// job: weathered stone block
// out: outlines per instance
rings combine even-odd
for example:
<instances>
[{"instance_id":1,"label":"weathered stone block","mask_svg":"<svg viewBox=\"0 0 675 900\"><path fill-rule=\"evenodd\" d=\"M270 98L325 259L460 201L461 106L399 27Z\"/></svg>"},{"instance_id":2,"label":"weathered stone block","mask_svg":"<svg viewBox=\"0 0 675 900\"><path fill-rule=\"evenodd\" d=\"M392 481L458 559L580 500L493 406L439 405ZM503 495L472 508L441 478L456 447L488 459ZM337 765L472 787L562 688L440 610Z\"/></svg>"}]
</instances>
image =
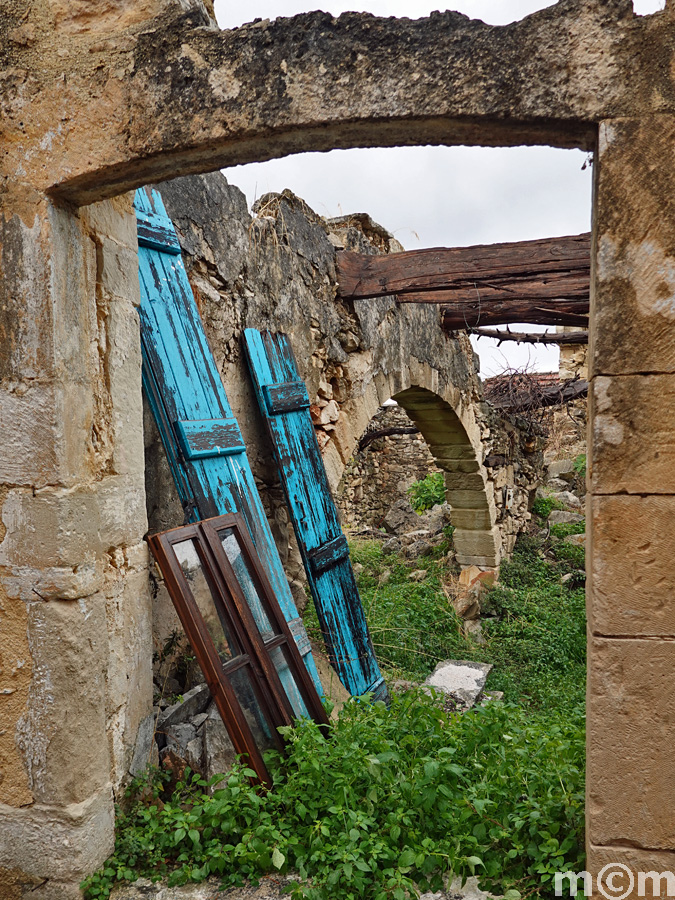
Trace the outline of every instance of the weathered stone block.
<instances>
[{"instance_id":1,"label":"weathered stone block","mask_svg":"<svg viewBox=\"0 0 675 900\"><path fill-rule=\"evenodd\" d=\"M500 551L492 554L484 556L468 555L456 552L456 562L462 566L476 566L487 569L498 567L501 557Z\"/></svg>"},{"instance_id":2,"label":"weathered stone block","mask_svg":"<svg viewBox=\"0 0 675 900\"><path fill-rule=\"evenodd\" d=\"M145 490L141 469L134 474L107 477L97 485L96 492L99 508L100 526L100 538L106 548L117 546L136 545L140 543L148 529Z\"/></svg>"},{"instance_id":3,"label":"weathered stone block","mask_svg":"<svg viewBox=\"0 0 675 900\"><path fill-rule=\"evenodd\" d=\"M548 516L548 521L550 525L573 524L578 524L584 520L584 516L581 514L566 510L561 510L553 509Z\"/></svg>"},{"instance_id":4,"label":"weathered stone block","mask_svg":"<svg viewBox=\"0 0 675 900\"><path fill-rule=\"evenodd\" d=\"M454 467L451 462L449 465L441 463L441 465L445 470L445 482L446 490L454 492L463 491L484 491L485 487L485 480L480 472L469 473L453 471ZM444 467L448 465L448 468Z\"/></svg>"},{"instance_id":5,"label":"weathered stone block","mask_svg":"<svg viewBox=\"0 0 675 900\"><path fill-rule=\"evenodd\" d=\"M587 808L590 840L597 845L608 846L613 844L648 847L657 850L675 848L675 820L671 812L675 805L675 783L671 776L675 763L675 679L675 641L592 638L589 649L588 727L592 740L588 743L587 760L588 779Z\"/></svg>"},{"instance_id":6,"label":"weathered stone block","mask_svg":"<svg viewBox=\"0 0 675 900\"><path fill-rule=\"evenodd\" d=\"M344 464L337 449L331 441L326 447L323 452L322 457L328 480L329 486L332 492L336 491L341 477L344 470Z\"/></svg>"},{"instance_id":7,"label":"weathered stone block","mask_svg":"<svg viewBox=\"0 0 675 900\"><path fill-rule=\"evenodd\" d=\"M675 604L673 600L673 560L675 556L675 497L641 496L618 496L595 496L590 499L592 552L589 556L590 624L595 634L612 635L644 635L675 636Z\"/></svg>"},{"instance_id":8,"label":"weathered stone block","mask_svg":"<svg viewBox=\"0 0 675 900\"><path fill-rule=\"evenodd\" d=\"M2 436L2 453L0 457L0 482L15 485L35 485L37 488L60 481L56 400L53 387L48 384L18 385L12 389L0 388L0 432Z\"/></svg>"},{"instance_id":9,"label":"weathered stone block","mask_svg":"<svg viewBox=\"0 0 675 900\"><path fill-rule=\"evenodd\" d=\"M675 118L671 115L648 115L638 119L625 118L601 123L599 134L598 185L595 212L597 237L594 306L595 321L592 362L593 375L675 371L675 344L672 339L675 322L675 245L673 241L675 174L672 164L672 149L675 142Z\"/></svg>"},{"instance_id":10,"label":"weathered stone block","mask_svg":"<svg viewBox=\"0 0 675 900\"><path fill-rule=\"evenodd\" d=\"M86 230L101 236L111 238L119 244L132 250L137 251L137 233L136 218L133 207L134 192L129 192L113 198L88 205L80 208L78 212L80 219Z\"/></svg>"},{"instance_id":11,"label":"weathered stone block","mask_svg":"<svg viewBox=\"0 0 675 900\"><path fill-rule=\"evenodd\" d=\"M477 530L489 530L492 526L492 517L489 509L471 509L453 508L451 514L451 522L456 529Z\"/></svg>"},{"instance_id":12,"label":"weathered stone block","mask_svg":"<svg viewBox=\"0 0 675 900\"><path fill-rule=\"evenodd\" d=\"M456 529L453 535L454 543L458 556L493 556L497 554L501 541L498 528L496 527L488 531L472 531L461 529Z\"/></svg>"},{"instance_id":13,"label":"weathered stone block","mask_svg":"<svg viewBox=\"0 0 675 900\"><path fill-rule=\"evenodd\" d=\"M50 301L50 266L51 250L47 200L34 198L28 210L18 203L15 211L5 201L0 219L0 265L3 274L0 285L0 383L17 382L54 376L54 359L53 313Z\"/></svg>"},{"instance_id":14,"label":"weathered stone block","mask_svg":"<svg viewBox=\"0 0 675 900\"><path fill-rule=\"evenodd\" d=\"M185 723L192 717L205 711L211 702L212 698L207 684L201 684L193 688L184 695L183 700L167 708L159 717L157 725L158 730L167 729L176 725Z\"/></svg>"},{"instance_id":15,"label":"weathered stone block","mask_svg":"<svg viewBox=\"0 0 675 900\"><path fill-rule=\"evenodd\" d=\"M18 868L32 876L65 884L63 896L85 876L99 867L112 852L114 845L113 821L114 817L112 794L108 787L76 804L56 805L38 804L20 809L0 805L2 824L0 831L0 867Z\"/></svg>"},{"instance_id":16,"label":"weathered stone block","mask_svg":"<svg viewBox=\"0 0 675 900\"><path fill-rule=\"evenodd\" d=\"M111 547L130 544L134 546L140 543L147 528L144 485L140 471L138 477L111 476L93 485L71 489L59 488L45 488L39 491L17 489L9 492L2 507L2 520L7 531L0 547L0 566L66 567L75 568L95 563L96 557Z\"/></svg>"},{"instance_id":17,"label":"weathered stone block","mask_svg":"<svg viewBox=\"0 0 675 900\"><path fill-rule=\"evenodd\" d=\"M35 602L28 605L28 636L32 666L32 678L26 708L16 725L8 723L14 730L16 742L22 754L32 793L38 803L66 805L81 803L110 783L110 761L108 743L106 739L106 672L108 660L108 642L104 601L100 596L79 601Z\"/></svg>"},{"instance_id":18,"label":"weathered stone block","mask_svg":"<svg viewBox=\"0 0 675 900\"><path fill-rule=\"evenodd\" d=\"M489 508L489 504L485 490L477 490L454 489L446 491L447 500L453 510L453 516L455 508L479 510Z\"/></svg>"},{"instance_id":19,"label":"weathered stone block","mask_svg":"<svg viewBox=\"0 0 675 900\"><path fill-rule=\"evenodd\" d=\"M675 895L675 852L662 851L620 846L609 847L596 845L592 843L587 848L586 870L596 879L603 868L608 867L603 878L604 893L599 891L597 881L593 885L593 898L606 897L610 885L604 878L612 872L614 889L609 895L614 896L621 896L626 900L637 900L642 897L648 900L661 900ZM578 884L581 893L581 880Z\"/></svg>"},{"instance_id":20,"label":"weathered stone block","mask_svg":"<svg viewBox=\"0 0 675 900\"><path fill-rule=\"evenodd\" d=\"M671 414L675 404L675 375L632 375L623 377L598 377L593 380L590 402L590 416L592 424L592 445L590 475L591 490L595 493L609 494L616 493L662 494L675 493L675 420Z\"/></svg>"},{"instance_id":21,"label":"weathered stone block","mask_svg":"<svg viewBox=\"0 0 675 900\"><path fill-rule=\"evenodd\" d=\"M431 441L428 448L440 465L442 460L447 460L476 461L476 452L473 446L469 443L448 444L443 442L437 443Z\"/></svg>"},{"instance_id":22,"label":"weathered stone block","mask_svg":"<svg viewBox=\"0 0 675 900\"><path fill-rule=\"evenodd\" d=\"M111 441L115 473L120 475L129 473L137 475L142 480L144 464L143 427L143 405L140 370L141 366L140 326L137 312L128 300L113 299L110 303L107 325L108 349L106 367L111 406Z\"/></svg>"},{"instance_id":23,"label":"weathered stone block","mask_svg":"<svg viewBox=\"0 0 675 900\"><path fill-rule=\"evenodd\" d=\"M209 780L213 775L228 772L236 760L236 753L228 732L220 716L215 709L204 724L204 755L205 777Z\"/></svg>"},{"instance_id":24,"label":"weathered stone block","mask_svg":"<svg viewBox=\"0 0 675 900\"><path fill-rule=\"evenodd\" d=\"M9 598L24 601L34 601L38 597L44 601L61 600L76 600L88 597L102 589L105 583L105 574L106 564L103 559L91 559L78 565L68 566L6 566L0 578L1 583Z\"/></svg>"},{"instance_id":25,"label":"weathered stone block","mask_svg":"<svg viewBox=\"0 0 675 900\"><path fill-rule=\"evenodd\" d=\"M2 507L2 517L6 530L5 538L0 546L0 565L30 565L42 567L77 566L93 562L96 552L101 549L98 511L94 492L89 488L76 489L46 488L37 492L28 489L10 491Z\"/></svg>"},{"instance_id":26,"label":"weathered stone block","mask_svg":"<svg viewBox=\"0 0 675 900\"><path fill-rule=\"evenodd\" d=\"M148 574L145 569L130 569L127 554L114 554L121 566L113 568L106 591L108 595L106 606L109 651L106 684L108 731L112 753L111 775L116 792L121 787L134 752L134 742L141 722L149 715L152 703L152 660L153 646L151 628L152 613Z\"/></svg>"},{"instance_id":27,"label":"weathered stone block","mask_svg":"<svg viewBox=\"0 0 675 900\"><path fill-rule=\"evenodd\" d=\"M483 690L488 675L492 669L492 665L479 662L446 660L438 664L432 674L427 677L424 684L452 697L465 707L472 707L480 696Z\"/></svg>"},{"instance_id":28,"label":"weathered stone block","mask_svg":"<svg viewBox=\"0 0 675 900\"><path fill-rule=\"evenodd\" d=\"M0 717L3 724L0 730L0 809L4 803L13 807L28 806L33 800L25 762L16 742L16 724L24 713L30 695L33 670L28 635L28 619L26 603L8 599L0 587L0 633L2 637L2 649L0 671Z\"/></svg>"},{"instance_id":29,"label":"weathered stone block","mask_svg":"<svg viewBox=\"0 0 675 900\"><path fill-rule=\"evenodd\" d=\"M98 286L111 297L124 298L135 306L140 306L140 285L138 277L138 255L136 250L125 247L105 236L97 235L97 276Z\"/></svg>"},{"instance_id":30,"label":"weathered stone block","mask_svg":"<svg viewBox=\"0 0 675 900\"><path fill-rule=\"evenodd\" d=\"M154 712L144 718L139 725L134 746L134 750L131 763L129 767L129 774L135 777L141 774L150 765L154 762L153 758L156 754L155 729L155 716Z\"/></svg>"},{"instance_id":31,"label":"weathered stone block","mask_svg":"<svg viewBox=\"0 0 675 900\"><path fill-rule=\"evenodd\" d=\"M574 460L570 459L563 459L559 460L555 460L549 463L547 469L549 478L557 478L565 474L574 472Z\"/></svg>"}]
</instances>

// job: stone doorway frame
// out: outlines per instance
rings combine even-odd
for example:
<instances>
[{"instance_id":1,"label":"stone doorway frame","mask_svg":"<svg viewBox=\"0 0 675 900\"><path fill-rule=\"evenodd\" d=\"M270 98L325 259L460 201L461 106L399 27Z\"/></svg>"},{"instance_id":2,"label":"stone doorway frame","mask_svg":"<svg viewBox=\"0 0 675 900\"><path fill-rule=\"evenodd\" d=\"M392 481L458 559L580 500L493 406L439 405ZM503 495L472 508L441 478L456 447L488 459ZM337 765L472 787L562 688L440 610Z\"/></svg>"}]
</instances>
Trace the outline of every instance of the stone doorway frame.
<instances>
[{"instance_id":1,"label":"stone doorway frame","mask_svg":"<svg viewBox=\"0 0 675 900\"><path fill-rule=\"evenodd\" d=\"M147 182L307 150L406 144L539 145L596 151L592 270L589 528L588 869L596 873L607 861L620 861L643 871L675 869L674 782L675 619L670 568L675 491L673 396L675 389L674 303L675 83L671 63L673 2L662 13L635 18L630 0L565 0L506 28L492 28L450 12L414 22L349 13L337 21L320 12L219 33L199 4L188 11L156 0L93 22L60 4L36 3L37 14L26 25L8 0L1 13L12 38L2 52L6 66L3 177L2 410L5 446L0 482L3 501L0 564L5 633L15 667L5 705L9 737L0 735L4 764L0 865L16 885L31 884L36 898L74 897L79 877L96 867L112 847L112 784L121 780L130 740L148 708L149 608L141 441L140 366L135 318L135 225L127 192ZM95 310L106 310L104 339Z\"/></svg>"}]
</instances>

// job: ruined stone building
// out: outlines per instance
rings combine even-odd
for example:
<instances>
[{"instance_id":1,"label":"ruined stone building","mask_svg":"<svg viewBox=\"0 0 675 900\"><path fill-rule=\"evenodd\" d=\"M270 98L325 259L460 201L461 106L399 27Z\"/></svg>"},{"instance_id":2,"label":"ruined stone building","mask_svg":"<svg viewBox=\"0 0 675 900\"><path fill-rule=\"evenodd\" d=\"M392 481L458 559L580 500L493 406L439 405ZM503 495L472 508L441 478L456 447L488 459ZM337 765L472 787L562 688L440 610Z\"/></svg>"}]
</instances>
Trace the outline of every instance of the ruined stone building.
<instances>
[{"instance_id":1,"label":"ruined stone building","mask_svg":"<svg viewBox=\"0 0 675 900\"><path fill-rule=\"evenodd\" d=\"M220 32L202 0L0 0L0 883L43 900L76 897L78 881L102 862L113 845L113 794L124 780L138 730L151 705L151 610L147 554L148 507L160 528L162 486L146 475L138 314L137 240L131 193L136 187L301 151L404 144L547 145L593 151L595 177L591 303L589 521L588 868L596 872L611 859L643 871L675 869L674 800L675 617L670 560L673 548L675 341L675 2L649 17L635 17L630 0L566 0L502 29L450 12L415 21L317 13ZM426 325L433 312L396 310L392 300L357 307L322 305L295 334L309 387L325 426L325 461L334 483L378 405L394 396L420 428L448 481L464 558L498 561L503 539L483 457L482 430L466 335L457 335L439 364L440 347L409 339ZM257 296L277 298L268 322L289 331L310 294L331 299L331 255L341 236L289 197L275 198L250 221L239 196L218 181L194 180L194 206L180 206L181 185L165 187L166 202L179 230L207 329L222 335L215 352L249 448L263 447L238 368L237 332L256 316ZM227 239L238 251L221 256L213 222L228 206L236 211ZM299 279L308 289L294 297L282 288ZM288 522L270 497L280 536ZM370 240L363 226L352 239ZM148 459L155 452L148 426ZM464 457L468 472L450 461Z\"/></svg>"}]
</instances>

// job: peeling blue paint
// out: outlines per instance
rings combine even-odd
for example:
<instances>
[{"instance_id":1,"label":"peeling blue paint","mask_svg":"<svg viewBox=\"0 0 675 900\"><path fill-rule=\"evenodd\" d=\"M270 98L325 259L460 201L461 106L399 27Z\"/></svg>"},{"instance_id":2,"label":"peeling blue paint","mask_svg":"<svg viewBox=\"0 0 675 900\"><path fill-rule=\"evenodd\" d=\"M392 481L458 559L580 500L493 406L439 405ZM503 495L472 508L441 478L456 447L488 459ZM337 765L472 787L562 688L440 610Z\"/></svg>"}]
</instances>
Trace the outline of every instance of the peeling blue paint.
<instances>
[{"instance_id":1,"label":"peeling blue paint","mask_svg":"<svg viewBox=\"0 0 675 900\"><path fill-rule=\"evenodd\" d=\"M347 542L342 532L309 411L309 400L304 383L300 379L290 342L286 335L247 329L244 333L244 345L260 408L271 436L278 468L320 623L331 661L345 687L355 696L371 691L376 699L387 699L387 690L377 663L349 556Z\"/></svg>"},{"instance_id":2,"label":"peeling blue paint","mask_svg":"<svg viewBox=\"0 0 675 900\"><path fill-rule=\"evenodd\" d=\"M143 385L155 418L184 510L186 523L236 511L242 514L306 666L320 695L323 691L304 626L298 615L252 474L239 428L234 418L202 324L180 255L180 246L174 227L165 210L160 194L155 189L143 188L136 191L134 205L137 213L139 245L139 274L142 300L140 310L143 363Z\"/></svg>"}]
</instances>

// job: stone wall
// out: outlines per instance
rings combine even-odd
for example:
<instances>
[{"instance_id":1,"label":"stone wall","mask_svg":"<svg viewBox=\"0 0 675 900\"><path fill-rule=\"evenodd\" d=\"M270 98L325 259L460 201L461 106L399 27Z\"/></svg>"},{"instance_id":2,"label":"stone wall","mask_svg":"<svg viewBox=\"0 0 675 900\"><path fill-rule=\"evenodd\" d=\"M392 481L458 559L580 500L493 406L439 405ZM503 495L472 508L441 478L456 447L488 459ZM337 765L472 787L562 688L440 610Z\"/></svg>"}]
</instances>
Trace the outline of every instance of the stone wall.
<instances>
[{"instance_id":1,"label":"stone wall","mask_svg":"<svg viewBox=\"0 0 675 900\"><path fill-rule=\"evenodd\" d=\"M241 333L247 326L288 332L312 402L311 411L331 486L335 491L360 437L383 402L394 397L418 427L436 465L445 471L460 563L495 567L527 517L528 491L536 487L537 447L532 444L528 466L514 461L513 449L523 438L483 402L473 352L465 333L448 338L439 327L439 311L434 305L398 304L394 298L352 302L336 299L335 255L337 248L357 249L367 253L394 252L401 246L365 214L325 221L290 192L262 197L250 215L243 194L220 175L181 178L160 187L168 211L176 225L189 278L235 415L238 419L296 600L304 605L304 578L300 557L294 543L269 444L242 355ZM155 434L147 430L147 491L151 530L182 523L182 514Z\"/></svg>"},{"instance_id":2,"label":"stone wall","mask_svg":"<svg viewBox=\"0 0 675 900\"><path fill-rule=\"evenodd\" d=\"M11 878L42 896L40 885L48 885L49 897L75 896L77 882L99 864L112 849L113 795L125 781L141 722L151 712L151 622L142 434L136 225L130 196L84 208L75 216L44 204L33 209L25 220L18 215L0 222L4 272L11 257L17 261L14 283L1 282L19 309L0 304L0 334L8 334L5 314L19 317L14 339L0 340L0 421L2 425L0 559L0 812L0 897ZM46 246L36 251L31 242L39 235ZM49 236L56 242L49 253Z\"/></svg>"},{"instance_id":3,"label":"stone wall","mask_svg":"<svg viewBox=\"0 0 675 900\"><path fill-rule=\"evenodd\" d=\"M412 484L432 473L442 471L435 463L434 459L423 437L418 433L386 436L378 438L361 451L357 450L347 464L338 488L336 498L344 526L354 529L362 527L380 528L384 517L395 502L407 496L407 492ZM389 427L415 427L403 409L394 405L380 407L363 435Z\"/></svg>"}]
</instances>

